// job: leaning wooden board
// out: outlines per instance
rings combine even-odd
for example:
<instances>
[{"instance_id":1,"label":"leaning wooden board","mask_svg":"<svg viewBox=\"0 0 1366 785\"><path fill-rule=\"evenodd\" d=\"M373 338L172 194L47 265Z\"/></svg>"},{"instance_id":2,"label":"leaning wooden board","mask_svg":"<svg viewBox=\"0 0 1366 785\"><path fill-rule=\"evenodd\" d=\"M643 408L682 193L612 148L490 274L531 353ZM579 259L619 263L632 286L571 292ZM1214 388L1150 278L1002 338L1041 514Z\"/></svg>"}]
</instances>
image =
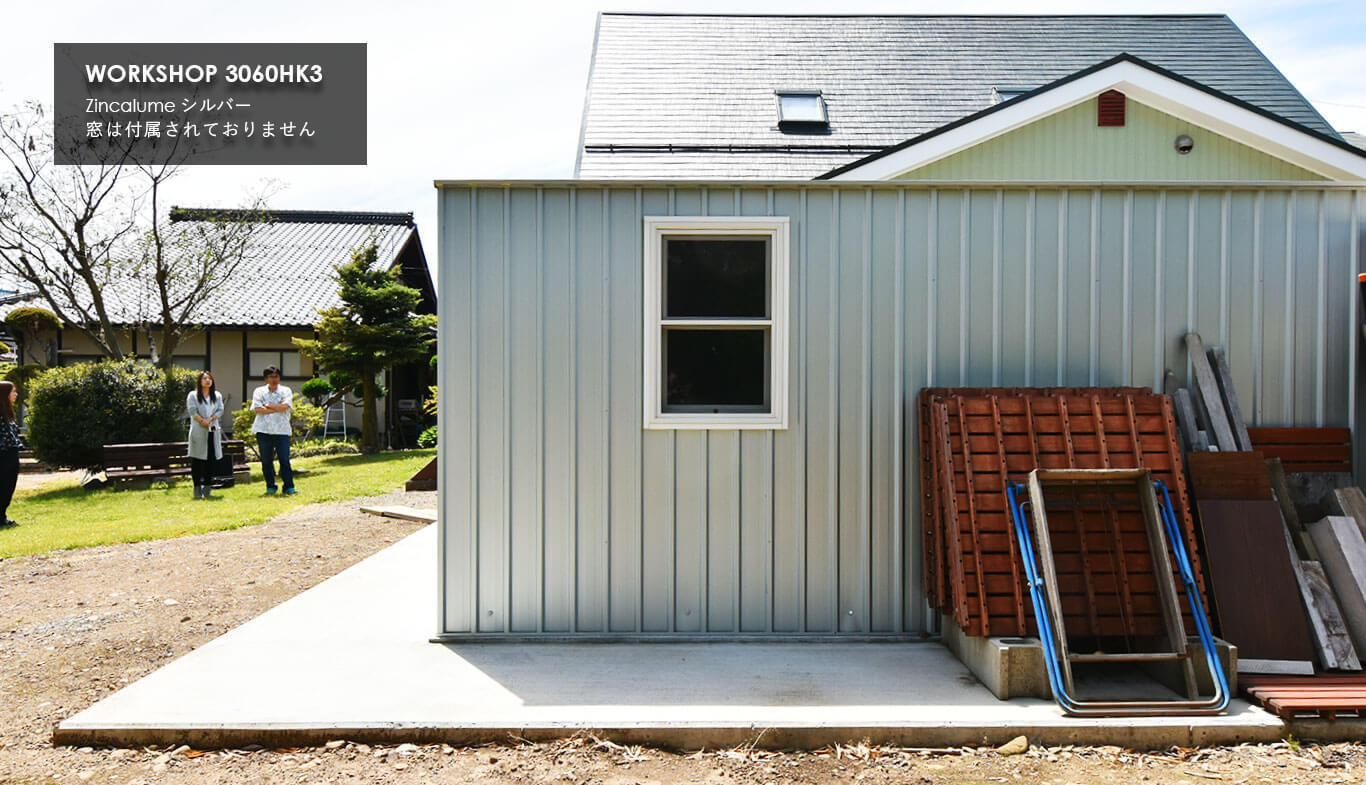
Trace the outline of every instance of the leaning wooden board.
<instances>
[{"instance_id":1,"label":"leaning wooden board","mask_svg":"<svg viewBox=\"0 0 1366 785\"><path fill-rule=\"evenodd\" d=\"M1258 452L1216 452L1196 453L1186 454L1186 465L1190 480L1190 494L1198 500L1274 500L1270 474L1263 455Z\"/></svg>"},{"instance_id":2,"label":"leaning wooden board","mask_svg":"<svg viewBox=\"0 0 1366 785\"><path fill-rule=\"evenodd\" d=\"M1237 646L1240 658L1279 660L1315 660L1312 632L1301 602L1301 593L1290 563L1291 553L1285 538L1280 509L1276 501L1203 499L1198 501L1199 516L1204 535L1205 553L1210 586L1222 637Z\"/></svg>"},{"instance_id":3,"label":"leaning wooden board","mask_svg":"<svg viewBox=\"0 0 1366 785\"><path fill-rule=\"evenodd\" d=\"M1353 519L1343 516L1330 516L1310 525L1309 531L1321 556L1321 563L1336 596L1345 622L1359 656L1366 651L1366 542Z\"/></svg>"}]
</instances>

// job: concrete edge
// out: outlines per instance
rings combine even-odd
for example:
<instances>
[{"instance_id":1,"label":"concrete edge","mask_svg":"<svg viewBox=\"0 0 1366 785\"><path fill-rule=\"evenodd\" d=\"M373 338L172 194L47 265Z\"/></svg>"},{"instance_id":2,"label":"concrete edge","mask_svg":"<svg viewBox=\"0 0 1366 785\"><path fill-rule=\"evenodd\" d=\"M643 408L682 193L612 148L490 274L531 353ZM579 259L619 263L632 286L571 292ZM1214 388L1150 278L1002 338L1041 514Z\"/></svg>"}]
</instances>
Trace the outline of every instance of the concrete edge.
<instances>
[{"instance_id":1,"label":"concrete edge","mask_svg":"<svg viewBox=\"0 0 1366 785\"><path fill-rule=\"evenodd\" d=\"M1366 738L1366 719L1348 719L1330 720L1318 718L1291 719L1287 724L1289 733L1299 740L1323 743L1350 742L1360 742Z\"/></svg>"},{"instance_id":2,"label":"concrete edge","mask_svg":"<svg viewBox=\"0 0 1366 785\"><path fill-rule=\"evenodd\" d=\"M274 726L205 728L145 727L94 727L58 726L53 733L53 745L131 747L186 744L196 749L238 748L251 744L273 747L320 746L336 738L372 744L441 743L462 746L492 742L551 741L586 733L622 744L636 744L665 749L731 748L741 745L767 749L814 749L837 743L865 743L906 747L998 746L1022 734L1033 744L1102 746L1113 745L1139 750L1274 742L1285 738L1285 725L1271 724L1092 726L828 727L757 728L750 726L720 727L637 727L593 728L566 726L526 728L498 727L369 726L295 727Z\"/></svg>"},{"instance_id":3,"label":"concrete edge","mask_svg":"<svg viewBox=\"0 0 1366 785\"><path fill-rule=\"evenodd\" d=\"M548 633L439 633L428 638L431 643L449 645L472 644L549 644L554 645L627 644L675 644L698 645L760 644L767 645L790 644L937 644L941 642L938 638L915 634L872 634L786 633L767 634L663 633L582 633L568 634Z\"/></svg>"}]
</instances>

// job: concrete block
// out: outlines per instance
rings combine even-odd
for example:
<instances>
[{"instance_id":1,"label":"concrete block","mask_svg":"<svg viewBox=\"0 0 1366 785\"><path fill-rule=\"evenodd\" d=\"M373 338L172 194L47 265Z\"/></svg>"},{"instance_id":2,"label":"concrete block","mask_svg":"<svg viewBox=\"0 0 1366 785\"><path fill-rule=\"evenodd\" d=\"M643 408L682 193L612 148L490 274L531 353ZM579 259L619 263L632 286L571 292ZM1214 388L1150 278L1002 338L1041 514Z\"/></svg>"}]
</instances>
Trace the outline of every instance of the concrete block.
<instances>
[{"instance_id":1,"label":"concrete block","mask_svg":"<svg viewBox=\"0 0 1366 785\"><path fill-rule=\"evenodd\" d=\"M1045 665L1042 645L1037 638L1009 637L967 637L957 625L950 623L944 627L943 642L994 696L1002 700L1025 697L1052 699L1052 694ZM1149 676L1177 692L1183 690L1181 670L1178 663L1150 663L1141 667ZM1191 638L1188 642L1193 660L1197 686L1203 694L1213 694L1214 687L1204 661L1203 649L1197 639ZM1232 692L1236 694L1238 660L1237 647L1216 638L1219 659Z\"/></svg>"},{"instance_id":2,"label":"concrete block","mask_svg":"<svg viewBox=\"0 0 1366 785\"><path fill-rule=\"evenodd\" d=\"M956 624L951 622L945 625L943 636L944 643L993 695L1002 700L1023 697L1051 699L1052 695L1043 658L1043 649L1038 639L1013 637L967 637Z\"/></svg>"}]
</instances>

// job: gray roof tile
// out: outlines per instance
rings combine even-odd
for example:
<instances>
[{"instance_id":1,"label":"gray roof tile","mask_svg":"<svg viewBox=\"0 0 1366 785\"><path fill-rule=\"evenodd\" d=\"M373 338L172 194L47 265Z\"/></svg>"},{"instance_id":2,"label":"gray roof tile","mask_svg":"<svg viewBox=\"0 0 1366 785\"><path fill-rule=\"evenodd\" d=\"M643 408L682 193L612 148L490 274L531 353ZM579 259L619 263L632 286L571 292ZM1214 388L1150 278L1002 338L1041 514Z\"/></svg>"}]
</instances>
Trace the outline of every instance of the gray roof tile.
<instances>
[{"instance_id":1,"label":"gray roof tile","mask_svg":"<svg viewBox=\"0 0 1366 785\"><path fill-rule=\"evenodd\" d=\"M866 152L781 155L750 150L680 153L641 151L648 146L801 145L875 147L895 144L991 106L995 87L1038 87L1125 52L1330 136L1336 133L1227 16L733 16L638 14L601 15L584 120L580 177L746 177L756 170L765 177L815 177L831 167L863 158ZM776 128L775 89L820 88L829 108L830 134L809 136L786 134Z\"/></svg>"},{"instance_id":2,"label":"gray roof tile","mask_svg":"<svg viewBox=\"0 0 1366 785\"><path fill-rule=\"evenodd\" d=\"M297 327L316 324L319 310L340 305L333 267L350 259L352 250L376 242L379 261L386 269L394 265L401 250L416 231L409 214L323 213L300 211L276 211L276 220L261 227L252 241L256 251L235 277L236 281L217 290L203 306L195 323L205 326L264 326ZM136 280L104 288L105 301L113 321L119 324L138 324L155 312L152 289ZM35 304L32 298L0 305L0 317L21 305ZM407 215L407 223L395 219Z\"/></svg>"}]
</instances>

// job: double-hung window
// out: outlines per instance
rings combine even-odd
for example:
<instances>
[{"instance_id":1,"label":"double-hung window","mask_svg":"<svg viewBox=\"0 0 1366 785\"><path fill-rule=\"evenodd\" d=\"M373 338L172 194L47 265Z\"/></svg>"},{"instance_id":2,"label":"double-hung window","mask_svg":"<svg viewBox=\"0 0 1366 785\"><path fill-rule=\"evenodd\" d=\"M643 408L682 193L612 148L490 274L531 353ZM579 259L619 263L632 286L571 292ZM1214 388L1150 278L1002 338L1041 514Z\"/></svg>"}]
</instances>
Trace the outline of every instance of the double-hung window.
<instances>
[{"instance_id":1,"label":"double-hung window","mask_svg":"<svg viewBox=\"0 0 1366 785\"><path fill-rule=\"evenodd\" d=\"M644 235L644 427L653 428L777 429L786 427L787 411L789 224L787 217L646 217Z\"/></svg>"}]
</instances>

